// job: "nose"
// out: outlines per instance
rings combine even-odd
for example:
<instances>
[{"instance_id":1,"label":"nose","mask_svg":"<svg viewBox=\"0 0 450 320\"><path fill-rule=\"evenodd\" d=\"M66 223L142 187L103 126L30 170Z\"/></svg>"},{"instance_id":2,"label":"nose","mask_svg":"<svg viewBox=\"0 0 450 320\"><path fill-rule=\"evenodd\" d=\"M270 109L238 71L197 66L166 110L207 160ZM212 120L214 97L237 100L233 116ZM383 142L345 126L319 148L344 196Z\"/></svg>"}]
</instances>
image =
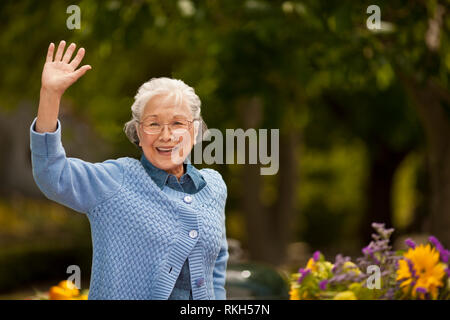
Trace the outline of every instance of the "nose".
<instances>
[{"instance_id":1,"label":"nose","mask_svg":"<svg viewBox=\"0 0 450 320\"><path fill-rule=\"evenodd\" d=\"M168 125L166 124L164 124L159 136L159 139L162 141L170 141L172 138L172 134L170 130Z\"/></svg>"}]
</instances>

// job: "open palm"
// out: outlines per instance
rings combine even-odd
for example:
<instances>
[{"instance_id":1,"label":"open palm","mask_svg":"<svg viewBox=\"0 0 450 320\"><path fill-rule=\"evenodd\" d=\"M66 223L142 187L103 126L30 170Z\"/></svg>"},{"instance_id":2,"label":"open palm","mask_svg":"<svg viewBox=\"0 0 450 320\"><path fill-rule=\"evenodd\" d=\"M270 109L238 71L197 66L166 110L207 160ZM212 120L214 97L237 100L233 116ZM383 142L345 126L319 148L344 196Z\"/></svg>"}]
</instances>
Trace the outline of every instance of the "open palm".
<instances>
[{"instance_id":1,"label":"open palm","mask_svg":"<svg viewBox=\"0 0 450 320\"><path fill-rule=\"evenodd\" d=\"M65 41L61 41L58 47L55 57L53 58L55 46L52 42L48 49L47 56L42 75L42 87L46 89L59 94L62 95L66 89L79 79L86 71L91 69L91 65L85 65L77 69L83 58L85 53L84 48L80 48L71 62L73 52L77 46L73 43L69 45L64 55L63 54L65 46Z\"/></svg>"}]
</instances>

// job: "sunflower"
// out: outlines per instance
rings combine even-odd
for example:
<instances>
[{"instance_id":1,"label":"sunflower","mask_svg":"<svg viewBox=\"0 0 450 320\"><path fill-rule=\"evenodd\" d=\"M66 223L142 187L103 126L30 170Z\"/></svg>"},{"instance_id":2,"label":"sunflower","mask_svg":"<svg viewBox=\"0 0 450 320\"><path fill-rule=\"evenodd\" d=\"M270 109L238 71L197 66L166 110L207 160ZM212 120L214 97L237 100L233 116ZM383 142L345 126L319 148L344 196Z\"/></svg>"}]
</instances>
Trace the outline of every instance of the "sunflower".
<instances>
[{"instance_id":1,"label":"sunflower","mask_svg":"<svg viewBox=\"0 0 450 320\"><path fill-rule=\"evenodd\" d=\"M440 262L439 257L439 252L428 244L426 245L420 245L410 249L403 255L403 259L399 260L399 267L397 271L397 281L401 282L400 286L406 294L410 288L413 297L425 298L425 294L431 294L432 299L436 299L438 295L438 289L443 286L443 280L445 273L445 265Z\"/></svg>"}]
</instances>

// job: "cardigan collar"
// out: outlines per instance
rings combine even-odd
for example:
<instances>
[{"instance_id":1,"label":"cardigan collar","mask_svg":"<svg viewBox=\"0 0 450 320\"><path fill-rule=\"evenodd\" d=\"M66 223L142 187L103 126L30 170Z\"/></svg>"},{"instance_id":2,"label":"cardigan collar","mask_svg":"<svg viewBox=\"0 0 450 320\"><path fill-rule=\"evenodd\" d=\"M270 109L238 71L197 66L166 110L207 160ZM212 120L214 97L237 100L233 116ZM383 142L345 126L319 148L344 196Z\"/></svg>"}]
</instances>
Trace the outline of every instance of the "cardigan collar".
<instances>
[{"instance_id":1,"label":"cardigan collar","mask_svg":"<svg viewBox=\"0 0 450 320\"><path fill-rule=\"evenodd\" d=\"M143 153L142 154L141 159L141 163L147 172L158 187L162 190L166 184L170 174L163 170L155 166L147 159ZM201 186L204 179L199 170L194 167L187 158L183 164L184 169L184 173L182 177L185 175L189 176L192 180L197 190L198 191Z\"/></svg>"}]
</instances>

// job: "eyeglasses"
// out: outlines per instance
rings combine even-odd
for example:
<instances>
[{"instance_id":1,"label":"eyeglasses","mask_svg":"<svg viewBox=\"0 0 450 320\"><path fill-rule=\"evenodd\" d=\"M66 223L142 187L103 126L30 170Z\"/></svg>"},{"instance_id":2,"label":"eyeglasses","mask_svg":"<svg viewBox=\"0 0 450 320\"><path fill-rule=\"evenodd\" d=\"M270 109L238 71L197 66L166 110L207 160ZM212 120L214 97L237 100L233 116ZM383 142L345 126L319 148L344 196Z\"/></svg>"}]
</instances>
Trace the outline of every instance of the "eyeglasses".
<instances>
[{"instance_id":1,"label":"eyeglasses","mask_svg":"<svg viewBox=\"0 0 450 320\"><path fill-rule=\"evenodd\" d=\"M195 119L191 121L182 119L178 120L174 120L168 123L163 123L153 120L149 120L142 122L138 122L142 127L144 132L147 134L157 134L161 133L162 129L163 129L164 125L168 125L172 133L181 133L191 129L192 123L199 119Z\"/></svg>"}]
</instances>

